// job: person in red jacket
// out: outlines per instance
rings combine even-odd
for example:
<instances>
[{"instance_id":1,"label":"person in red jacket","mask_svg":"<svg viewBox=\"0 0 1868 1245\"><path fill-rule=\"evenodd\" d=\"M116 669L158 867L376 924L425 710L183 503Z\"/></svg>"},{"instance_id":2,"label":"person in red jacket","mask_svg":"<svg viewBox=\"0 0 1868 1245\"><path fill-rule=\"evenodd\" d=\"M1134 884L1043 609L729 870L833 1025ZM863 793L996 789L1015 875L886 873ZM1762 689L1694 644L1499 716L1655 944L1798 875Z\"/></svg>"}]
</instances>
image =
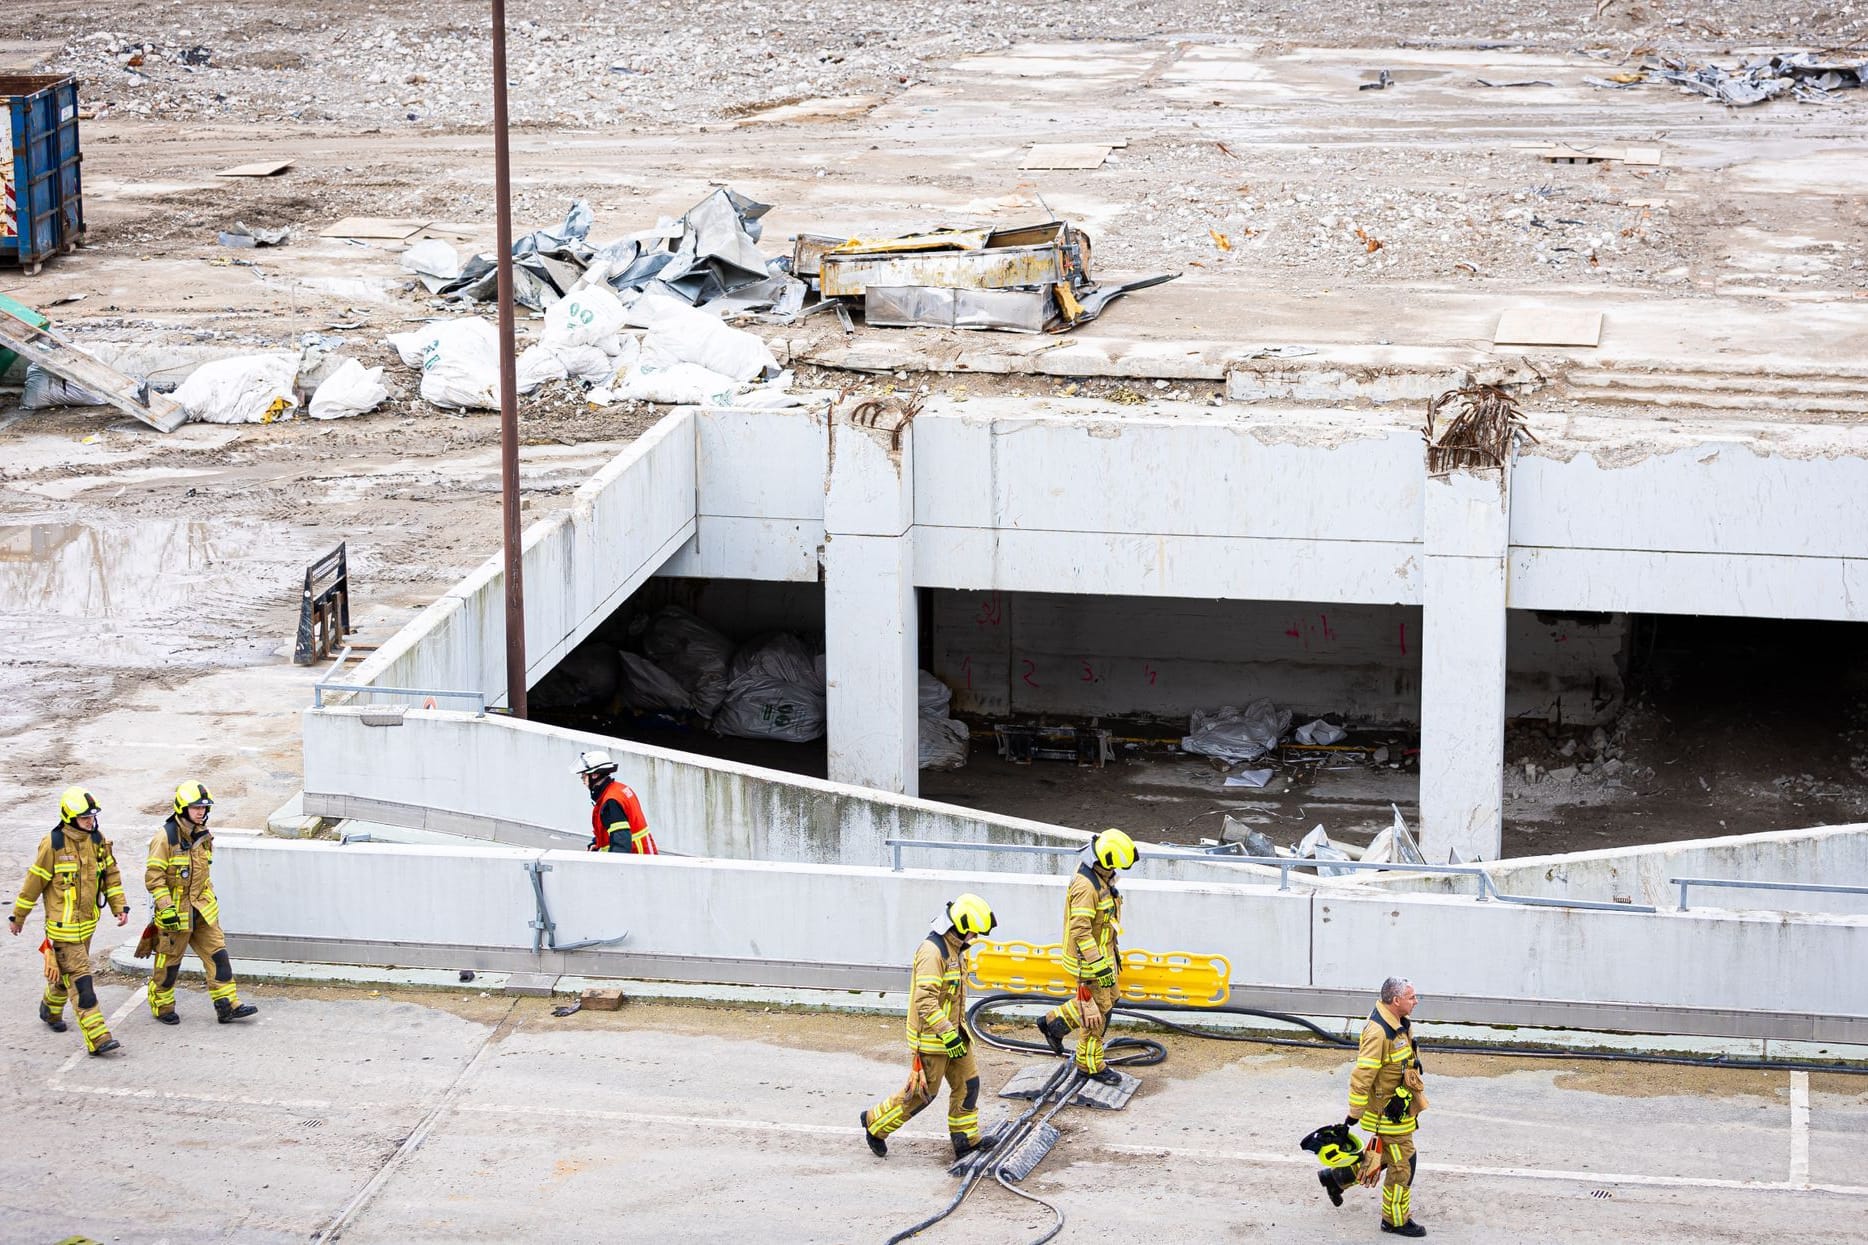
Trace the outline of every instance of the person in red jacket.
<instances>
[{"instance_id":1,"label":"person in red jacket","mask_svg":"<svg viewBox=\"0 0 1868 1245\"><path fill-rule=\"evenodd\" d=\"M629 786L615 779L617 766L605 751L589 751L580 754L580 763L574 769L586 782L592 801L592 843L586 850L655 855L659 852L636 794Z\"/></svg>"}]
</instances>

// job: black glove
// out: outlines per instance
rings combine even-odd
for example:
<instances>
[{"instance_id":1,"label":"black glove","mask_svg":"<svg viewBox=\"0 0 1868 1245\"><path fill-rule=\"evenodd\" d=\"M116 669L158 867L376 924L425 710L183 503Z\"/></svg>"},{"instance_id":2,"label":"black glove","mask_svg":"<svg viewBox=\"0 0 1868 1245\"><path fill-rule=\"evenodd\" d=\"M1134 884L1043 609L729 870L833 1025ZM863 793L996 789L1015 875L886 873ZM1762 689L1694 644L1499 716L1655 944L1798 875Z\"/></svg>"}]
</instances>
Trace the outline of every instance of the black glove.
<instances>
[{"instance_id":1,"label":"black glove","mask_svg":"<svg viewBox=\"0 0 1868 1245\"><path fill-rule=\"evenodd\" d=\"M153 923L161 930L172 932L179 931L182 927L181 915L178 908L170 907L155 914Z\"/></svg>"},{"instance_id":2,"label":"black glove","mask_svg":"<svg viewBox=\"0 0 1868 1245\"><path fill-rule=\"evenodd\" d=\"M941 1039L947 1056L952 1059L957 1059L965 1055L968 1049L968 1044L963 1032L958 1028L941 1035Z\"/></svg>"},{"instance_id":3,"label":"black glove","mask_svg":"<svg viewBox=\"0 0 1868 1245\"><path fill-rule=\"evenodd\" d=\"M1355 1115L1350 1115L1345 1117L1344 1126L1346 1130L1352 1128L1358 1123L1359 1117Z\"/></svg>"}]
</instances>

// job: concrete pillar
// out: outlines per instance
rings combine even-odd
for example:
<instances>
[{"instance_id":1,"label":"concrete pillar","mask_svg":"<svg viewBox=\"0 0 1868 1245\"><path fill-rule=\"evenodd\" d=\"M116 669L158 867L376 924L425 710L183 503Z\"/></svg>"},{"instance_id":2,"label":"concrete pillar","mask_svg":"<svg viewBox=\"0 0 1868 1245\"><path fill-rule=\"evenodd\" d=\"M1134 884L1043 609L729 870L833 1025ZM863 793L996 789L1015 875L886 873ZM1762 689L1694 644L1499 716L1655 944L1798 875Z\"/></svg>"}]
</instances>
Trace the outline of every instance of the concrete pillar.
<instances>
[{"instance_id":1,"label":"concrete pillar","mask_svg":"<svg viewBox=\"0 0 1868 1245\"><path fill-rule=\"evenodd\" d=\"M824 564L826 637L828 773L829 779L912 796L918 792L918 633L911 533L913 518L912 428L891 404L871 425L866 414L850 422L852 403L831 415L830 462L826 484Z\"/></svg>"},{"instance_id":2,"label":"concrete pillar","mask_svg":"<svg viewBox=\"0 0 1868 1245\"><path fill-rule=\"evenodd\" d=\"M1465 859L1497 860L1501 852L1506 674L1507 551L1509 536L1508 489L1504 472L1458 470L1426 480L1424 532L1421 739L1421 846L1430 862L1444 862L1452 850Z\"/></svg>"}]
</instances>

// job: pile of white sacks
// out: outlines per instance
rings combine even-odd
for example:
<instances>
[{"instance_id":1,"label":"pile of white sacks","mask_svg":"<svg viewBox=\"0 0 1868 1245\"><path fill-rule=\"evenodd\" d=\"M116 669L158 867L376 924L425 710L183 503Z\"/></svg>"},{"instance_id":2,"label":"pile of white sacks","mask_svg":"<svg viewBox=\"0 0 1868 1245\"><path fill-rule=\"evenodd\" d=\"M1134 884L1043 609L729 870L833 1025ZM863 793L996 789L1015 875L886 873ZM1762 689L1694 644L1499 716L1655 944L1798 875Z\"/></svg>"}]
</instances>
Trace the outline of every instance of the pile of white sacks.
<instances>
[{"instance_id":1,"label":"pile of white sacks","mask_svg":"<svg viewBox=\"0 0 1868 1245\"><path fill-rule=\"evenodd\" d=\"M795 406L796 400L786 392L790 381L760 337L724 324L718 317L661 294L643 294L627 304L592 270L588 279L546 310L540 339L521 353L516 362L517 391L528 395L549 381L569 379L587 385L592 405L632 400L675 405ZM431 404L450 409L497 409L499 405L498 338L492 321L476 317L433 321L416 330L387 338L404 363L421 371L420 397Z\"/></svg>"}]
</instances>

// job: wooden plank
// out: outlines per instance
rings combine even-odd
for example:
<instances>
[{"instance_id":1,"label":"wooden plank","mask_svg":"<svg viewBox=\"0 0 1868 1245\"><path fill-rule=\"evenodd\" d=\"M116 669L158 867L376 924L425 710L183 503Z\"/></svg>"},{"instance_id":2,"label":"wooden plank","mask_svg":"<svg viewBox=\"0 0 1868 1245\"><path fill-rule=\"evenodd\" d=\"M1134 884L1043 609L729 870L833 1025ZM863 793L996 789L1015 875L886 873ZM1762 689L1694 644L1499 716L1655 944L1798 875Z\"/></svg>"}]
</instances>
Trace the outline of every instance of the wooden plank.
<instances>
[{"instance_id":1,"label":"wooden plank","mask_svg":"<svg viewBox=\"0 0 1868 1245\"><path fill-rule=\"evenodd\" d=\"M1495 345L1561 346L1595 347L1599 345L1603 316L1602 312L1528 307L1509 309L1501 314L1493 339Z\"/></svg>"},{"instance_id":2,"label":"wooden plank","mask_svg":"<svg viewBox=\"0 0 1868 1245\"><path fill-rule=\"evenodd\" d=\"M397 218L351 217L337 221L318 235L325 238L379 240L404 240L423 230L430 223L426 220Z\"/></svg>"},{"instance_id":3,"label":"wooden plank","mask_svg":"<svg viewBox=\"0 0 1868 1245\"><path fill-rule=\"evenodd\" d=\"M0 311L0 345L83 389L106 403L161 431L170 433L187 421L186 411L172 399L151 390L146 382L139 381L95 359L47 328L36 327L6 311Z\"/></svg>"},{"instance_id":4,"label":"wooden plank","mask_svg":"<svg viewBox=\"0 0 1868 1245\"><path fill-rule=\"evenodd\" d=\"M294 160L283 160L259 162L240 165L220 171L216 176L223 177L237 177L260 178L277 176L294 166Z\"/></svg>"},{"instance_id":5,"label":"wooden plank","mask_svg":"<svg viewBox=\"0 0 1868 1245\"><path fill-rule=\"evenodd\" d=\"M1101 168L1113 146L1107 143L1081 143L1077 144L1033 144L1020 168L1024 170L1064 170L1085 171Z\"/></svg>"}]
</instances>

